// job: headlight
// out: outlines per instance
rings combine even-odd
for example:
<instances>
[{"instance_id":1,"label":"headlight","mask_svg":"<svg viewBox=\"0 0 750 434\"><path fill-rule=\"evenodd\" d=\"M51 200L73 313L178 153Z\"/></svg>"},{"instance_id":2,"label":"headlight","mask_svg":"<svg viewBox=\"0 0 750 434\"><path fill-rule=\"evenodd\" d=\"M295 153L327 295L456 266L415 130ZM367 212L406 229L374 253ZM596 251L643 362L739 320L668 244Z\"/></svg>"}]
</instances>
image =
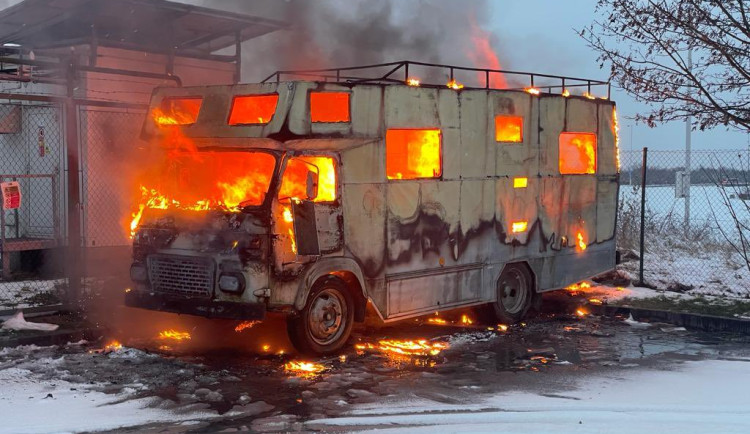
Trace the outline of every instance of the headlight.
<instances>
[{"instance_id":1,"label":"headlight","mask_svg":"<svg viewBox=\"0 0 750 434\"><path fill-rule=\"evenodd\" d=\"M220 275L219 282L219 287L222 291L226 292L230 292L239 293L244 291L245 281L243 276L239 273L231 273L229 274L224 274Z\"/></svg>"},{"instance_id":2,"label":"headlight","mask_svg":"<svg viewBox=\"0 0 750 434\"><path fill-rule=\"evenodd\" d=\"M131 264L130 273L130 277L132 281L139 282L144 282L148 281L148 272L146 266L142 264L138 263Z\"/></svg>"}]
</instances>

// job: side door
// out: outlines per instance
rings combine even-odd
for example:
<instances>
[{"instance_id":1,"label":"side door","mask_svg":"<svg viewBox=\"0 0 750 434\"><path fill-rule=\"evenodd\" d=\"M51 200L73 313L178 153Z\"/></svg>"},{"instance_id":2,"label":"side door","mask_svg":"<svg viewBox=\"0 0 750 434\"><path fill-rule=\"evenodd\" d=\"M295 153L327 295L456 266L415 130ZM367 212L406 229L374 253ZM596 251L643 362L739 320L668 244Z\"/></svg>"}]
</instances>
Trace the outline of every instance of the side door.
<instances>
[{"instance_id":1,"label":"side door","mask_svg":"<svg viewBox=\"0 0 750 434\"><path fill-rule=\"evenodd\" d=\"M297 155L289 157L285 164L278 195L274 221L274 232L278 237L275 244L277 271L281 271L293 264L303 264L309 262L317 256L335 254L343 249L343 217L340 199L338 176L338 159L331 155L317 154L313 155Z\"/></svg>"}]
</instances>

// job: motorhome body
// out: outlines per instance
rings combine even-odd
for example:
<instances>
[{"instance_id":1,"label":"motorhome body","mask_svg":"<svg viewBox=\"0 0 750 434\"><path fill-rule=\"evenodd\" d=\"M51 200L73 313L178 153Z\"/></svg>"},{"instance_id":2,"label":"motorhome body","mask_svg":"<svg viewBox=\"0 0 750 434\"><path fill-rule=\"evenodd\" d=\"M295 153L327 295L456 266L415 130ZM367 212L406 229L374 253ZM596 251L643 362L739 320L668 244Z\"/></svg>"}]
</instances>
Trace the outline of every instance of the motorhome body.
<instances>
[{"instance_id":1,"label":"motorhome body","mask_svg":"<svg viewBox=\"0 0 750 434\"><path fill-rule=\"evenodd\" d=\"M143 136L156 140L175 128L201 152L263 153L273 158L262 197L252 205L233 212L208 211L199 223L168 209L145 214L135 234L132 276L137 285L127 295L128 305L199 315L238 318L261 318L267 309L291 313L290 331L295 345L311 352L330 352L343 345L354 318L362 320L368 299L385 322L463 306L492 303L503 321L519 320L535 305L540 292L557 289L615 267L615 230L619 173L615 104L605 99L494 89L455 89L391 84L337 84L322 82L294 81L273 83L157 89L152 98L150 113L180 110L181 101L199 101L191 119L172 125L161 124L155 115L147 118ZM295 198L281 193L297 177L284 177L299 160L313 172ZM320 197L324 167L310 159L323 157L333 167L333 196Z\"/></svg>"}]
</instances>

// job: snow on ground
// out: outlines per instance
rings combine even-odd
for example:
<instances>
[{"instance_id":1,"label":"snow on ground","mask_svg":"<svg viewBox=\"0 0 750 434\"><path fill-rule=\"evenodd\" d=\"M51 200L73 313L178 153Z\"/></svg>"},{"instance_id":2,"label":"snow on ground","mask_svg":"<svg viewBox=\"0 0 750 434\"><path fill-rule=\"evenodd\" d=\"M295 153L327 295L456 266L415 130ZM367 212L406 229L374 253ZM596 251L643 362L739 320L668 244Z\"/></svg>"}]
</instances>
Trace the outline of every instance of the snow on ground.
<instances>
[{"instance_id":1,"label":"snow on ground","mask_svg":"<svg viewBox=\"0 0 750 434\"><path fill-rule=\"evenodd\" d=\"M750 359L744 360L710 360L687 362L674 371L616 371L587 379L576 389L566 393L544 395L521 392L502 393L471 405L440 404L420 398L403 401L382 402L360 406L344 417L309 421L306 425L310 429L347 427L352 430L391 432L521 432L550 433L569 432L584 433L617 432L703 433L707 432L740 433L750 432L750 407L746 402L747 391L750 387Z\"/></svg>"},{"instance_id":2,"label":"snow on ground","mask_svg":"<svg viewBox=\"0 0 750 434\"><path fill-rule=\"evenodd\" d=\"M114 429L156 422L172 422L197 420L215 417L217 413L204 411L178 413L158 407L161 401L157 398L135 398L128 393L110 394L89 390L83 385L60 380L38 380L29 369L10 368L0 371L0 414L2 418L0 425L0 433L28 433L73 432Z\"/></svg>"}]
</instances>

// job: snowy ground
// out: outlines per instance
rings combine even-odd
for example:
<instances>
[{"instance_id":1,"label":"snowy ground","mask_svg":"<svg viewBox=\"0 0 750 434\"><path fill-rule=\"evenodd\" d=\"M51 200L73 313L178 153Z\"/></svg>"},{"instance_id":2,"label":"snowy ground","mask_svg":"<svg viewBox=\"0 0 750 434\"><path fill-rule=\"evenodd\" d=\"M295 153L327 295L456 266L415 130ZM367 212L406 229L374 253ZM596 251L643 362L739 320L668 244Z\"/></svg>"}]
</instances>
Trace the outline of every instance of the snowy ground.
<instances>
[{"instance_id":1,"label":"snowy ground","mask_svg":"<svg viewBox=\"0 0 750 434\"><path fill-rule=\"evenodd\" d=\"M560 394L548 394L517 392L498 394L469 405L441 405L419 398L396 400L370 405L357 406L342 417L309 421L304 425L311 429L331 430L342 427L352 431L407 432L411 433L458 432L520 432L549 433L572 432L581 433L620 432L624 433L645 432L705 433L709 432L738 433L750 433L750 408L746 402L747 391L750 386L750 358L738 360L710 360L687 362L673 370L657 370L616 372L610 375L595 375L584 380L573 390Z\"/></svg>"},{"instance_id":2,"label":"snowy ground","mask_svg":"<svg viewBox=\"0 0 750 434\"><path fill-rule=\"evenodd\" d=\"M403 431L581 432L608 431L750 432L750 411L740 398L750 385L750 338L690 332L664 324L646 324L565 313L564 307L521 326L503 329L492 323L482 323L480 312L468 313L475 321L471 326L458 326L461 314L441 316L447 325L435 325L426 320L357 328L352 342L378 342L382 339L425 339L449 346L437 356L412 358L349 347L337 356L306 360L288 352L288 343L271 339L271 332L283 330L283 323L272 318L238 334L233 323L224 328L214 321L120 308L107 310L108 319L130 318L121 328L111 323L112 334L102 341L49 347L23 347L0 350L0 432L30 433L114 430L167 432L242 430L261 432L296 430L354 430L391 429ZM315 375L300 375L284 370L289 360L304 360L324 365L325 371ZM651 290L639 288L600 289L596 297L648 296ZM192 333L192 339L167 342L157 337L164 327ZM126 347L102 348L112 339L119 339ZM563 304L572 296L559 294ZM229 336L234 341L218 342Z\"/></svg>"}]
</instances>

